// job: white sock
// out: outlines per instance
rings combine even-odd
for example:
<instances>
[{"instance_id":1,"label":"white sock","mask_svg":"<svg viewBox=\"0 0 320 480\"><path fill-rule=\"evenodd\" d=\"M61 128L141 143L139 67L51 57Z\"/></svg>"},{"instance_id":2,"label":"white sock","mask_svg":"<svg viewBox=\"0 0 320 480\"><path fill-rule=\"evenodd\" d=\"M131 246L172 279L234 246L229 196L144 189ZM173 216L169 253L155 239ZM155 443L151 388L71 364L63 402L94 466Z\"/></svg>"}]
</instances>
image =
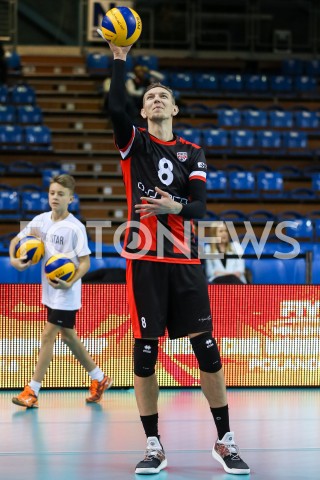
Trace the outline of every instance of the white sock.
<instances>
[{"instance_id":1,"label":"white sock","mask_svg":"<svg viewBox=\"0 0 320 480\"><path fill-rule=\"evenodd\" d=\"M38 396L40 388L41 388L41 382L37 382L33 380L31 380L28 385L31 387L34 392L36 396Z\"/></svg>"},{"instance_id":2,"label":"white sock","mask_svg":"<svg viewBox=\"0 0 320 480\"><path fill-rule=\"evenodd\" d=\"M104 374L101 369L98 366L90 372L88 372L88 373L92 380L98 380L100 383L103 380L104 376Z\"/></svg>"}]
</instances>

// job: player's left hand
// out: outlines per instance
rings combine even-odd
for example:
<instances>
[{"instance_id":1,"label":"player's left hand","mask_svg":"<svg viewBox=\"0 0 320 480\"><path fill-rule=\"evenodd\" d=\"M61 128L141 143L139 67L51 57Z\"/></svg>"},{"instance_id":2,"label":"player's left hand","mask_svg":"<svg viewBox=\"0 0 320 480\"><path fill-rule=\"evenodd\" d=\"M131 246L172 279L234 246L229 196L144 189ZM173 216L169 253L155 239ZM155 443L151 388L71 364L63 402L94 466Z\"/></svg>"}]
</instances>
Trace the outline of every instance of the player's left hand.
<instances>
[{"instance_id":1,"label":"player's left hand","mask_svg":"<svg viewBox=\"0 0 320 480\"><path fill-rule=\"evenodd\" d=\"M147 197L141 197L141 200L148 203L144 203L135 205L135 212L140 214L140 218L142 219L157 215L166 214L178 214L181 212L182 206L180 203L174 201L170 195L170 194L164 191L157 187L155 187L155 191L162 197L158 199Z\"/></svg>"},{"instance_id":2,"label":"player's left hand","mask_svg":"<svg viewBox=\"0 0 320 480\"><path fill-rule=\"evenodd\" d=\"M58 289L66 290L72 287L72 283L64 281L59 278L55 277L55 281L51 281L49 278L48 281L49 285L53 287L51 288Z\"/></svg>"}]
</instances>

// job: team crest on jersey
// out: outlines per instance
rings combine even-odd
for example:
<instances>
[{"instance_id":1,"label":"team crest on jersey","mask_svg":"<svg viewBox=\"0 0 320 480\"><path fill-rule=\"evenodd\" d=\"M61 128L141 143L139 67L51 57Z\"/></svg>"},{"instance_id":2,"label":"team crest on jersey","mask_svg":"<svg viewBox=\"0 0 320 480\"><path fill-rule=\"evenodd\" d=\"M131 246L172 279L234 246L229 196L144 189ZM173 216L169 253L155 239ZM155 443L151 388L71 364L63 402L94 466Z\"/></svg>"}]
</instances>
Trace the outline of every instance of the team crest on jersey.
<instances>
[{"instance_id":1,"label":"team crest on jersey","mask_svg":"<svg viewBox=\"0 0 320 480\"><path fill-rule=\"evenodd\" d=\"M177 152L177 158L180 162L184 162L186 161L188 157L187 152Z\"/></svg>"}]
</instances>

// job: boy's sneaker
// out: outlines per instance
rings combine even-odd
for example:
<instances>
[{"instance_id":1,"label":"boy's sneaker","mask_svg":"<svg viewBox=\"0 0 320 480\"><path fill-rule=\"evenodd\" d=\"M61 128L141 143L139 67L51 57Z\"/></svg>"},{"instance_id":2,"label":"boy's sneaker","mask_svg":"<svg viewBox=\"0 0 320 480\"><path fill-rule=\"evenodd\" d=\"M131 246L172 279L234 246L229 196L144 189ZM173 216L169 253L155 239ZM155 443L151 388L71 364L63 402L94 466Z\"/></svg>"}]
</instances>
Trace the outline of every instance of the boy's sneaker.
<instances>
[{"instance_id":1,"label":"boy's sneaker","mask_svg":"<svg viewBox=\"0 0 320 480\"><path fill-rule=\"evenodd\" d=\"M147 437L147 447L145 453L145 457L142 461L137 464L135 471L136 474L154 474L158 473L163 469L167 467L167 461L165 457L165 453L163 448L160 442L157 437Z\"/></svg>"},{"instance_id":2,"label":"boy's sneaker","mask_svg":"<svg viewBox=\"0 0 320 480\"><path fill-rule=\"evenodd\" d=\"M234 440L234 432L227 432L221 440L217 440L213 448L212 453L213 458L217 460L223 467L226 472L230 474L249 474L250 470L249 466L240 458L239 453L239 449Z\"/></svg>"},{"instance_id":3,"label":"boy's sneaker","mask_svg":"<svg viewBox=\"0 0 320 480\"><path fill-rule=\"evenodd\" d=\"M17 405L29 408L36 407L38 407L38 399L33 390L29 385L26 385L23 391L16 397L12 397L12 402Z\"/></svg>"},{"instance_id":4,"label":"boy's sneaker","mask_svg":"<svg viewBox=\"0 0 320 480\"><path fill-rule=\"evenodd\" d=\"M87 398L86 397L86 402L89 403L97 403L100 401L105 390L109 389L112 385L113 381L110 377L104 376L104 378L100 382L97 380L92 380L89 390L91 395Z\"/></svg>"}]
</instances>

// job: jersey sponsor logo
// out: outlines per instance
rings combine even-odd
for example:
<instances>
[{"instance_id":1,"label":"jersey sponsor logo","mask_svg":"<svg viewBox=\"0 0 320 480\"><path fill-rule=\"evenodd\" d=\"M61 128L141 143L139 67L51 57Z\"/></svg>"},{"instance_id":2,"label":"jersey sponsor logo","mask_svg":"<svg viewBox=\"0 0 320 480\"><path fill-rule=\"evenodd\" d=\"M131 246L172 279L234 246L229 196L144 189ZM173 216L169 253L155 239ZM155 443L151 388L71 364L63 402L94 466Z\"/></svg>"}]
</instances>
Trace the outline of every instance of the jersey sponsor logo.
<instances>
[{"instance_id":1,"label":"jersey sponsor logo","mask_svg":"<svg viewBox=\"0 0 320 480\"><path fill-rule=\"evenodd\" d=\"M177 159L181 162L185 162L187 160L188 156L187 152L177 152Z\"/></svg>"},{"instance_id":2,"label":"jersey sponsor logo","mask_svg":"<svg viewBox=\"0 0 320 480\"><path fill-rule=\"evenodd\" d=\"M155 198L160 199L161 195L157 193L154 189L146 187L143 183L139 181L137 185L138 185L138 189L142 191L144 195L151 198ZM188 199L185 198L172 195L168 192L173 200L179 203L184 205L188 204Z\"/></svg>"},{"instance_id":3,"label":"jersey sponsor logo","mask_svg":"<svg viewBox=\"0 0 320 480\"><path fill-rule=\"evenodd\" d=\"M198 162L197 164L199 168L207 169L207 165L203 162Z\"/></svg>"}]
</instances>

